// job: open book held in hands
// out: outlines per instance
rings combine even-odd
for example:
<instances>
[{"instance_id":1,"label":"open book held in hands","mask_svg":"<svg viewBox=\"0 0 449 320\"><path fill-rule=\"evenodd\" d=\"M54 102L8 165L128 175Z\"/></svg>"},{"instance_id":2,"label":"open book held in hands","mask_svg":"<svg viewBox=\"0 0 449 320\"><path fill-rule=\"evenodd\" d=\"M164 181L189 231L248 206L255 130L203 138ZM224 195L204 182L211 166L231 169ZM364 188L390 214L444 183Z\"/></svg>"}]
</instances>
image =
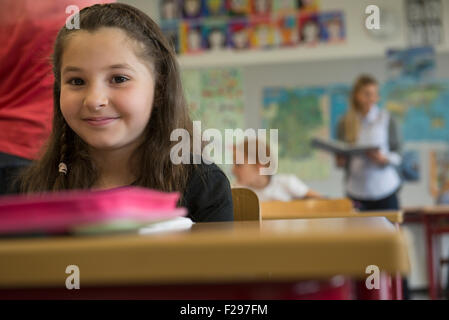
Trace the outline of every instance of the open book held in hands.
<instances>
[{"instance_id":1,"label":"open book held in hands","mask_svg":"<svg viewBox=\"0 0 449 320\"><path fill-rule=\"evenodd\" d=\"M353 145L346 143L330 139L328 140L317 138L313 138L311 141L311 146L318 149L332 153L347 156L352 156L356 155L365 154L366 152L379 150L379 146L369 145Z\"/></svg>"}]
</instances>

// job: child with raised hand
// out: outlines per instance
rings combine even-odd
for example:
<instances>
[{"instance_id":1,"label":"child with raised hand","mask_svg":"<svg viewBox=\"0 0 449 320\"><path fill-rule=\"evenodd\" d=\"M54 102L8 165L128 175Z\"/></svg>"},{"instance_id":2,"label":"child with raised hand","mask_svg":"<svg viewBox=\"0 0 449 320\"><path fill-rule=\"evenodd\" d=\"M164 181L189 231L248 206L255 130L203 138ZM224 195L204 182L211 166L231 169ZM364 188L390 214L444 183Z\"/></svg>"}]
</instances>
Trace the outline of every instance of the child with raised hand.
<instances>
[{"instance_id":1,"label":"child with raised hand","mask_svg":"<svg viewBox=\"0 0 449 320\"><path fill-rule=\"evenodd\" d=\"M312 190L297 177L292 174L263 174L261 169L270 167L270 163L261 159L261 153L271 161L275 161L270 153L270 149L268 145L258 139L245 139L243 142L234 146L234 163L232 171L237 180L238 186L246 187L254 191L257 195L260 202L273 201L291 201L296 199L313 198L321 197L318 193ZM263 152L258 152L261 147ZM238 160L243 159L242 163ZM253 147L249 147L252 143Z\"/></svg>"},{"instance_id":2,"label":"child with raised hand","mask_svg":"<svg viewBox=\"0 0 449 320\"><path fill-rule=\"evenodd\" d=\"M52 134L40 159L26 170L16 186L18 192L26 193L54 191L73 189L108 189L131 185L155 189L160 191L181 193L180 205L187 207L192 221L222 221L233 220L233 208L229 182L221 170L215 165L174 164L170 157L170 150L177 142L170 139L171 132L176 129L184 129L192 135L192 125L184 98L175 54L155 22L141 11L129 5L114 3L88 7L80 11L80 29L68 29L64 26L59 32L55 43L53 56L54 88L54 113Z\"/></svg>"}]
</instances>

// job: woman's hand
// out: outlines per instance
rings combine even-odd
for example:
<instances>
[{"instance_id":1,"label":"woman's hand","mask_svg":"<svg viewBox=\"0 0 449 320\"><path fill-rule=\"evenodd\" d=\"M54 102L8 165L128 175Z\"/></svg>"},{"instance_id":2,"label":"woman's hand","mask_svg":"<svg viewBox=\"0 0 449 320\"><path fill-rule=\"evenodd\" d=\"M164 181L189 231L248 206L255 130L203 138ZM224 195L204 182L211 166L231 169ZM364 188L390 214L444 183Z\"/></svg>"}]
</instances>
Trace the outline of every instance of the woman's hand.
<instances>
[{"instance_id":1,"label":"woman's hand","mask_svg":"<svg viewBox=\"0 0 449 320\"><path fill-rule=\"evenodd\" d=\"M375 151L368 151L366 154L369 159L379 165L384 166L388 164L389 162L387 158L379 151L381 150L377 150Z\"/></svg>"}]
</instances>

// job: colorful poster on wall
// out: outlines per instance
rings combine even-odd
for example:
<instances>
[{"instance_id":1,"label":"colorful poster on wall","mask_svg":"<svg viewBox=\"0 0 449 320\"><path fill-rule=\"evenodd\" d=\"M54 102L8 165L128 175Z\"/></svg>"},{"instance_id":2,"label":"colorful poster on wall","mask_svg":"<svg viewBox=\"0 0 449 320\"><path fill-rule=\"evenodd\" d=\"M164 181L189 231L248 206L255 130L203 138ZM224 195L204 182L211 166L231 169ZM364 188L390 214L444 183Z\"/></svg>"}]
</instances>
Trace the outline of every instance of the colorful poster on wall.
<instances>
[{"instance_id":1,"label":"colorful poster on wall","mask_svg":"<svg viewBox=\"0 0 449 320\"><path fill-rule=\"evenodd\" d=\"M158 0L160 12L162 30L174 45L178 54L195 54L226 49L243 50L253 49L260 50L272 48L299 46L303 44L314 45L320 42L336 43L344 40L346 36L344 16L343 12L337 11L320 11L318 0ZM215 24L220 24L216 27L210 27Z\"/></svg>"},{"instance_id":2,"label":"colorful poster on wall","mask_svg":"<svg viewBox=\"0 0 449 320\"><path fill-rule=\"evenodd\" d=\"M245 18L241 20L235 20L229 24L229 40L230 46L234 49L238 50L242 50L246 49L250 47L250 35L251 29L249 23Z\"/></svg>"},{"instance_id":3,"label":"colorful poster on wall","mask_svg":"<svg viewBox=\"0 0 449 320\"><path fill-rule=\"evenodd\" d=\"M317 45L320 41L321 31L321 27L319 21L319 16L316 14L304 14L300 16L299 23L299 29L300 39L301 43L308 45Z\"/></svg>"},{"instance_id":4,"label":"colorful poster on wall","mask_svg":"<svg viewBox=\"0 0 449 320\"><path fill-rule=\"evenodd\" d=\"M203 51L203 38L202 25L192 21L192 22L187 21L180 24L180 49L181 53L186 53L195 54L199 53Z\"/></svg>"},{"instance_id":5,"label":"colorful poster on wall","mask_svg":"<svg viewBox=\"0 0 449 320\"><path fill-rule=\"evenodd\" d=\"M273 11L277 14L288 14L295 13L297 8L297 0L274 0L273 9Z\"/></svg>"},{"instance_id":6,"label":"colorful poster on wall","mask_svg":"<svg viewBox=\"0 0 449 320\"><path fill-rule=\"evenodd\" d=\"M284 47L290 47L296 45L299 41L299 34L298 23L296 15L289 15L285 15L278 19L278 32L280 45Z\"/></svg>"},{"instance_id":7,"label":"colorful poster on wall","mask_svg":"<svg viewBox=\"0 0 449 320\"><path fill-rule=\"evenodd\" d=\"M265 49L273 47L275 45L276 37L276 27L272 20L268 18L262 18L258 17L260 18L255 18L251 20L250 42L252 48Z\"/></svg>"},{"instance_id":8,"label":"colorful poster on wall","mask_svg":"<svg viewBox=\"0 0 449 320\"><path fill-rule=\"evenodd\" d=\"M297 0L297 6L301 11L306 12L315 12L319 10L320 4L320 0Z\"/></svg>"},{"instance_id":9,"label":"colorful poster on wall","mask_svg":"<svg viewBox=\"0 0 449 320\"><path fill-rule=\"evenodd\" d=\"M228 7L228 11L231 16L245 16L250 14L251 12L251 0L227 0Z\"/></svg>"},{"instance_id":10,"label":"colorful poster on wall","mask_svg":"<svg viewBox=\"0 0 449 320\"><path fill-rule=\"evenodd\" d=\"M263 91L262 126L268 129L278 129L279 159L279 173L292 173L305 180L319 180L328 178L330 173L331 163L329 156L325 153L317 152L310 147L310 139L313 137L320 137L327 138L329 135L329 104L324 88L267 88Z\"/></svg>"},{"instance_id":11,"label":"colorful poster on wall","mask_svg":"<svg viewBox=\"0 0 449 320\"><path fill-rule=\"evenodd\" d=\"M185 70L182 74L182 80L192 119L202 121L202 129L215 128L220 130L229 129L244 128L244 103L242 73L240 69L230 68L232 69L209 69L200 71L192 70Z\"/></svg>"},{"instance_id":12,"label":"colorful poster on wall","mask_svg":"<svg viewBox=\"0 0 449 320\"><path fill-rule=\"evenodd\" d=\"M204 16L207 17L222 17L227 15L227 11L226 0L204 0Z\"/></svg>"},{"instance_id":13,"label":"colorful poster on wall","mask_svg":"<svg viewBox=\"0 0 449 320\"><path fill-rule=\"evenodd\" d=\"M224 129L245 129L244 110L243 77L241 69L233 68L226 68L224 69L186 70L182 71L182 81L184 90L189 107L192 120L197 121L201 121L201 130L212 129L218 129L224 138ZM231 181L234 181L231 172L232 166L223 164L219 165ZM226 154L225 150L222 150L222 164L233 159L225 159ZM228 146L224 145L225 148L232 148L232 144Z\"/></svg>"},{"instance_id":14,"label":"colorful poster on wall","mask_svg":"<svg viewBox=\"0 0 449 320\"><path fill-rule=\"evenodd\" d=\"M346 37L345 32L346 32L344 16L343 12L339 11L335 11L333 12L324 12L319 15L320 28L321 32L321 40L325 42L336 43L343 41Z\"/></svg>"},{"instance_id":15,"label":"colorful poster on wall","mask_svg":"<svg viewBox=\"0 0 449 320\"><path fill-rule=\"evenodd\" d=\"M273 0L252 0L251 7L251 14L258 16L268 16L271 14L273 7Z\"/></svg>"},{"instance_id":16,"label":"colorful poster on wall","mask_svg":"<svg viewBox=\"0 0 449 320\"><path fill-rule=\"evenodd\" d=\"M205 23L204 24L202 29L203 35L203 46L208 50L214 51L218 51L225 50L228 44L228 26L226 22L219 19Z\"/></svg>"},{"instance_id":17,"label":"colorful poster on wall","mask_svg":"<svg viewBox=\"0 0 449 320\"><path fill-rule=\"evenodd\" d=\"M159 4L160 16L162 21L170 21L174 20L179 19L180 16L179 7L177 0L160 0Z\"/></svg>"},{"instance_id":18,"label":"colorful poster on wall","mask_svg":"<svg viewBox=\"0 0 449 320\"><path fill-rule=\"evenodd\" d=\"M180 0L182 16L185 19L195 19L199 18L202 14L203 12L202 3L203 5L202 0Z\"/></svg>"},{"instance_id":19,"label":"colorful poster on wall","mask_svg":"<svg viewBox=\"0 0 449 320\"><path fill-rule=\"evenodd\" d=\"M195 115L198 110L200 109L202 89L201 86L201 72L194 70L183 70L181 74L181 78L184 92L188 107L191 115Z\"/></svg>"}]
</instances>

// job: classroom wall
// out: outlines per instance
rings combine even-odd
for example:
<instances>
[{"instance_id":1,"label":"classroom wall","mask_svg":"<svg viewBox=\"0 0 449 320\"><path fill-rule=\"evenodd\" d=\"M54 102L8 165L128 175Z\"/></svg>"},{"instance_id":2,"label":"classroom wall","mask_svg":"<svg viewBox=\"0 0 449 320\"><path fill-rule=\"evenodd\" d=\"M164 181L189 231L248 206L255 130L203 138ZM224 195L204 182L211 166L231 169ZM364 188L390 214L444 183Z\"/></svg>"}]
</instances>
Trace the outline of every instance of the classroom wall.
<instances>
[{"instance_id":1,"label":"classroom wall","mask_svg":"<svg viewBox=\"0 0 449 320\"><path fill-rule=\"evenodd\" d=\"M361 58L354 59L353 55L317 61L308 61L283 63L281 55L277 64L243 66L245 105L245 121L248 128L259 128L261 124L260 114L259 110L262 105L262 88L273 86L292 86L305 87L344 83L350 84L361 73L371 73L382 82L386 79L386 61L383 55L386 49L403 47L407 45L404 4L404 0L321 0L321 6L323 10L332 9L343 10L346 16L347 34L346 48L350 51L360 52ZM435 144L405 144L406 149L419 150L421 162L421 178L419 182L406 184L399 195L404 206L431 205L433 201L429 193L428 156L431 149L448 147L443 143ZM366 7L372 4L378 5L382 10L386 10L395 17L397 33L389 39L381 41L369 36L364 25L364 12ZM411 237L411 245L410 256L412 264L412 273L410 279L410 287L424 287L426 283L423 229L412 226L406 228ZM436 78L449 78L449 0L443 0L443 19L445 34L445 41L438 49ZM334 168L331 172L330 179L323 181L306 181L312 188L332 197L339 197L344 195L342 187L343 175L341 171ZM120 0L124 2L136 6L144 11L159 22L157 0ZM444 253L449 253L449 238L445 238L443 244ZM279 54L273 50L272 55Z\"/></svg>"},{"instance_id":2,"label":"classroom wall","mask_svg":"<svg viewBox=\"0 0 449 320\"><path fill-rule=\"evenodd\" d=\"M386 78L386 62L382 57L375 59L366 59L314 62L253 67L245 68L244 79L247 123L249 127L259 128L261 122L259 109L262 104L262 89L266 87L287 86L296 86L300 87L321 86L340 83L351 83L361 73L370 73L383 82ZM402 202L408 206L427 204L432 204L432 199L428 191L428 151L435 147L444 147L444 144L414 144L405 144L405 149L415 149L420 151L422 177L420 182L405 185L401 193ZM333 169L329 180L319 181L307 181L312 187L329 196L338 197L343 195L342 185L343 173L337 169ZM438 65L437 76L441 78L449 78L449 54L438 55L437 63Z\"/></svg>"},{"instance_id":3,"label":"classroom wall","mask_svg":"<svg viewBox=\"0 0 449 320\"><path fill-rule=\"evenodd\" d=\"M273 86L293 86L301 87L320 86L343 83L350 84L361 73L371 73L382 82L386 80L386 62L383 55L372 57L364 57L359 59L341 57L330 60L311 61L288 63L280 63L265 65L254 65L243 67L245 106L245 123L248 128L261 128L260 108L262 104L262 88ZM347 38L345 46L354 50L365 52L367 47L374 52L382 53L391 48L405 47L407 43L407 33L405 22L404 0L321 0L321 6L323 10L344 10L346 17ZM415 149L420 151L422 179L417 183L405 185L401 193L402 203L407 206L430 204L434 203L428 191L428 150L435 148L444 148L444 144L406 144L405 149ZM369 36L364 24L365 8L370 4L375 4L395 17L397 30L396 34L390 38L382 41ZM437 58L437 78L449 78L449 14L449 0L443 0L444 9L443 14L446 42L437 50L441 51ZM329 196L338 197L343 195L342 185L343 173L339 170L333 169L329 180L321 181L306 181L314 188ZM155 20L159 21L158 0L122 0L118 1L133 5L143 10ZM277 55L278 51L273 51L271 55ZM331 45L328 50L333 50ZM217 67L221 66L217 62Z\"/></svg>"}]
</instances>

